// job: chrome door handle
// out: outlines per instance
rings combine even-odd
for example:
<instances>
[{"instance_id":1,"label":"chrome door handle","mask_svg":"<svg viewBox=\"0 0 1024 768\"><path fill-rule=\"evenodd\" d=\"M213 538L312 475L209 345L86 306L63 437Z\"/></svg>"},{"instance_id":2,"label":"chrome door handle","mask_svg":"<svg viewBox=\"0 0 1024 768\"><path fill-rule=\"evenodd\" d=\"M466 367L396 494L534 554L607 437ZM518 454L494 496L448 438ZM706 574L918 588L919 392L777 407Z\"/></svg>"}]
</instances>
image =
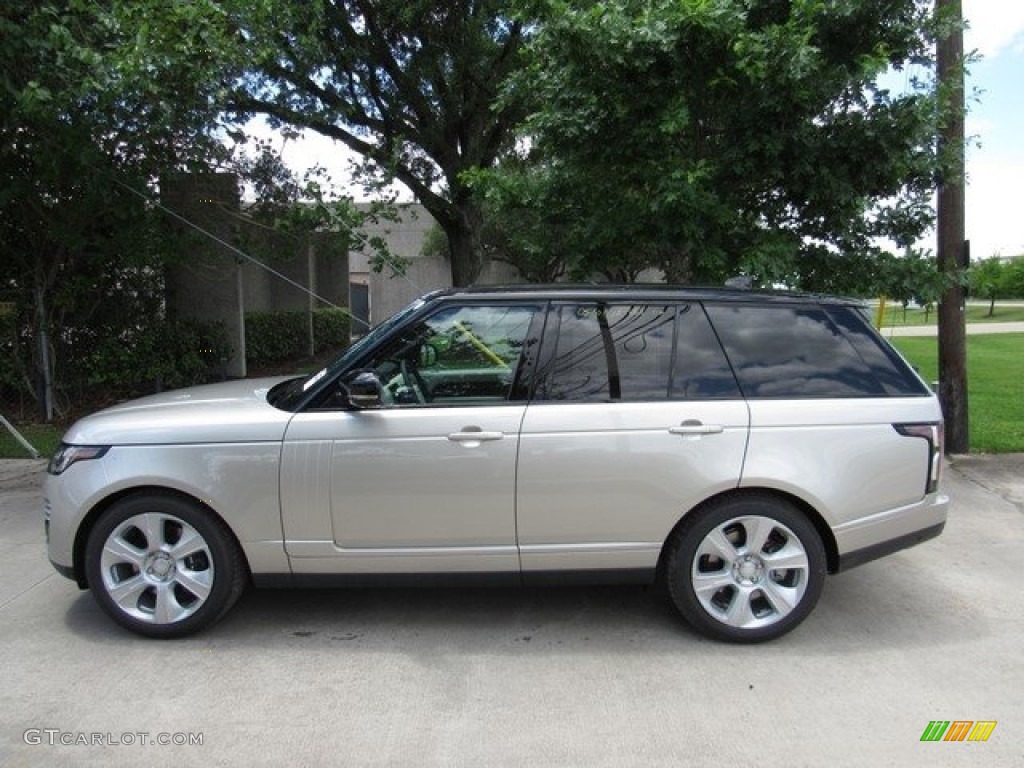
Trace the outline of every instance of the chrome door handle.
<instances>
[{"instance_id":1,"label":"chrome door handle","mask_svg":"<svg viewBox=\"0 0 1024 768\"><path fill-rule=\"evenodd\" d=\"M499 440L504 437L504 433L499 431L484 431L477 429L466 429L459 432L449 434L446 438L450 441L455 442L471 447L478 445L482 442Z\"/></svg>"},{"instance_id":2,"label":"chrome door handle","mask_svg":"<svg viewBox=\"0 0 1024 768\"><path fill-rule=\"evenodd\" d=\"M725 430L722 425L705 425L701 422L697 420L686 420L679 425L669 428L669 433L675 435L701 435L720 434Z\"/></svg>"}]
</instances>

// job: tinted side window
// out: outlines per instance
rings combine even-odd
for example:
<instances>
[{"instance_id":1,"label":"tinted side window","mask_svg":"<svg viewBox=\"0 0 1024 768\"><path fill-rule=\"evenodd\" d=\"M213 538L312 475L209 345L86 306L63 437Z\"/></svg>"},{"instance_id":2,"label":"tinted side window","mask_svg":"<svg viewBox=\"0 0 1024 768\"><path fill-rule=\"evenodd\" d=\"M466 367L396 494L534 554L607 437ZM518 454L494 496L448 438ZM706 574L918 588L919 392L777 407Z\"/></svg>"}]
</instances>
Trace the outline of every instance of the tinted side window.
<instances>
[{"instance_id":1,"label":"tinted side window","mask_svg":"<svg viewBox=\"0 0 1024 768\"><path fill-rule=\"evenodd\" d=\"M803 306L708 305L706 309L737 375L744 395L751 398L836 398L881 396L885 394L884 387L822 308Z\"/></svg>"},{"instance_id":2,"label":"tinted side window","mask_svg":"<svg viewBox=\"0 0 1024 768\"><path fill-rule=\"evenodd\" d=\"M538 395L539 399L583 401L627 401L729 397L739 397L738 389L728 364L703 312L698 305L594 304L563 305L557 309L558 337L554 354L541 371Z\"/></svg>"},{"instance_id":3,"label":"tinted side window","mask_svg":"<svg viewBox=\"0 0 1024 768\"><path fill-rule=\"evenodd\" d=\"M555 354L542 381L541 397L550 400L589 401L666 399L672 357L674 306L580 304L558 307L559 331Z\"/></svg>"},{"instance_id":4,"label":"tinted side window","mask_svg":"<svg viewBox=\"0 0 1024 768\"><path fill-rule=\"evenodd\" d=\"M842 330L865 363L869 367L889 396L915 396L928 395L929 391L909 367L905 361L872 330L867 320L855 309L848 307L831 307L828 311L831 318Z\"/></svg>"},{"instance_id":5,"label":"tinted side window","mask_svg":"<svg viewBox=\"0 0 1024 768\"><path fill-rule=\"evenodd\" d=\"M359 369L373 371L384 385L383 399L386 405L401 406L493 404L526 396L514 388L521 358L533 342L528 335L537 307L514 306L468 305L446 307L410 326L371 356Z\"/></svg>"},{"instance_id":6,"label":"tinted side window","mask_svg":"<svg viewBox=\"0 0 1024 768\"><path fill-rule=\"evenodd\" d=\"M670 397L674 399L708 399L739 398L741 394L735 378L720 344L713 331L707 317L699 304L680 306L677 325L676 361L673 367L673 380Z\"/></svg>"}]
</instances>

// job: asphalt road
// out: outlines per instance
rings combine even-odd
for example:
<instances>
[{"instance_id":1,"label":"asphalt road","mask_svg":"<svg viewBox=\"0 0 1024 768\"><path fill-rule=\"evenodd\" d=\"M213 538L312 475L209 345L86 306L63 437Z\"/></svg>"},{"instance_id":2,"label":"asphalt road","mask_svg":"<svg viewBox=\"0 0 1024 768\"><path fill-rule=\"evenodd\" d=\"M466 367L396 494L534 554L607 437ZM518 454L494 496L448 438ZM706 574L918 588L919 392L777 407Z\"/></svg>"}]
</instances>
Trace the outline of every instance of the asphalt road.
<instances>
[{"instance_id":1,"label":"asphalt road","mask_svg":"<svg viewBox=\"0 0 1024 768\"><path fill-rule=\"evenodd\" d=\"M693 636L656 595L637 587L536 590L357 590L248 593L225 621L198 637L177 641L146 641L109 623L90 597L53 572L43 552L38 463L0 463L0 766L234 765L263 766L786 766L1024 766L1024 602L1021 589L1024 535L1023 456L968 459L944 479L956 503L944 536L922 546L829 579L816 612L794 633L769 645L736 648ZM988 742L922 742L921 736L931 720L997 721Z\"/></svg>"}]
</instances>

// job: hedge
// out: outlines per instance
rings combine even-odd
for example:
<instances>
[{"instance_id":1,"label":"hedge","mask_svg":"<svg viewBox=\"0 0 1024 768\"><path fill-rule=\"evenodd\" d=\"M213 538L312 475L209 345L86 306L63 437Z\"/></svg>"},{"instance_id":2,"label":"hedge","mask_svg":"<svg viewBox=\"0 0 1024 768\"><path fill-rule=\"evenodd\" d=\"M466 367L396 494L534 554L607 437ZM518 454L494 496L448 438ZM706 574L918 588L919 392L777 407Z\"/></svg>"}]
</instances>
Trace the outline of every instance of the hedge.
<instances>
[{"instance_id":1,"label":"hedge","mask_svg":"<svg viewBox=\"0 0 1024 768\"><path fill-rule=\"evenodd\" d=\"M117 336L91 333L91 329L64 330L67 349L57 372L58 382L80 386L105 386L115 388L158 382L158 386L170 389L213 381L222 377L223 362L230 356L231 349L222 324L191 319L173 321L158 321L146 328L123 332Z\"/></svg>"},{"instance_id":2,"label":"hedge","mask_svg":"<svg viewBox=\"0 0 1024 768\"><path fill-rule=\"evenodd\" d=\"M309 323L307 311L262 311L245 313L246 361L257 365L309 357ZM349 317L346 310L328 308L313 310L314 354L349 345Z\"/></svg>"}]
</instances>

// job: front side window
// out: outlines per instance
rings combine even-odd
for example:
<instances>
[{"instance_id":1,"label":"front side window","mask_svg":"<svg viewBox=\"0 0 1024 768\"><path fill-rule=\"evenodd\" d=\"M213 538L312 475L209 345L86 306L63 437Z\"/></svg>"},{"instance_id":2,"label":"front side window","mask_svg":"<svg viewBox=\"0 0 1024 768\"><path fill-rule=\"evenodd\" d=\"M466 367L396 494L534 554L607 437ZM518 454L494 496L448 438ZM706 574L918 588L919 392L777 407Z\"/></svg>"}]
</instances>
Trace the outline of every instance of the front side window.
<instances>
[{"instance_id":1,"label":"front side window","mask_svg":"<svg viewBox=\"0 0 1024 768\"><path fill-rule=\"evenodd\" d=\"M447 306L407 328L359 366L359 372L372 371L383 385L383 401L387 406L458 405L492 404L525 398L525 393L520 394L517 375L525 351L536 343L528 338L537 306Z\"/></svg>"}]
</instances>

